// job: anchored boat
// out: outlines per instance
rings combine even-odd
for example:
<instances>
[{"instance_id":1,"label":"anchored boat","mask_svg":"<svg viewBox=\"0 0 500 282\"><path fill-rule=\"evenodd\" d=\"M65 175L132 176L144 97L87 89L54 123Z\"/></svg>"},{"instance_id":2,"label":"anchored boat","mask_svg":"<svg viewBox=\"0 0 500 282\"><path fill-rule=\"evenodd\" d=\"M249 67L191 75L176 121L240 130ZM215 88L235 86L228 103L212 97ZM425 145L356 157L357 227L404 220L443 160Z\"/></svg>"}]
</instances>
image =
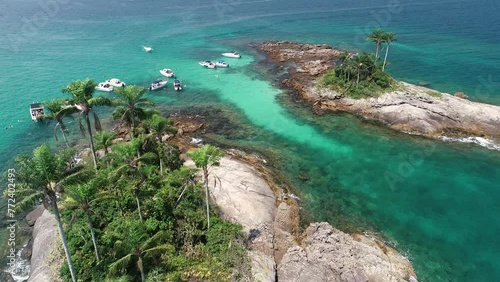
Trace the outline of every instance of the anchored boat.
<instances>
[{"instance_id":1,"label":"anchored boat","mask_svg":"<svg viewBox=\"0 0 500 282\"><path fill-rule=\"evenodd\" d=\"M229 51L231 52L222 53L222 55L226 57L237 58L241 58L241 54L238 53L233 51Z\"/></svg>"},{"instance_id":2,"label":"anchored boat","mask_svg":"<svg viewBox=\"0 0 500 282\"><path fill-rule=\"evenodd\" d=\"M30 111L31 119L35 122L39 121L38 120L38 117L44 115L44 106L40 103L34 103L30 105Z\"/></svg>"},{"instance_id":3,"label":"anchored boat","mask_svg":"<svg viewBox=\"0 0 500 282\"><path fill-rule=\"evenodd\" d=\"M158 90L159 89L165 87L168 81L165 81L160 79L156 81L151 84L149 88L150 91Z\"/></svg>"},{"instance_id":4,"label":"anchored boat","mask_svg":"<svg viewBox=\"0 0 500 282\"><path fill-rule=\"evenodd\" d=\"M182 89L181 83L180 81L176 79L175 81L174 79L174 90L179 91L183 90Z\"/></svg>"}]
</instances>

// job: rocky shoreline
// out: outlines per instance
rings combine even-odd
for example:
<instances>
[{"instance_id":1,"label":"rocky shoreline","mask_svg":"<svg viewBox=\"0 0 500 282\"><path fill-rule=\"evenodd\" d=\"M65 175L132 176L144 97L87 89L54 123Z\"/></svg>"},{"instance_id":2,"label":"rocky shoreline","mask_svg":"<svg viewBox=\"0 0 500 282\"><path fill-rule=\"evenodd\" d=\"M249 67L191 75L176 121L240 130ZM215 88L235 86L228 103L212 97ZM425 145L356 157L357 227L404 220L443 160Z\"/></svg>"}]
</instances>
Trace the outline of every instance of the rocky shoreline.
<instances>
[{"instance_id":1,"label":"rocky shoreline","mask_svg":"<svg viewBox=\"0 0 500 282\"><path fill-rule=\"evenodd\" d=\"M300 207L295 198L284 184L275 182L275 174L268 168L267 161L260 156L233 149L227 149L219 166L212 169L211 176L217 175L217 181L209 180L212 199L219 207L224 218L243 226L252 271L253 281L319 281L417 281L415 273L409 260L379 239L359 234L349 235L338 230L327 223L312 223L305 231L299 230ZM59 281L57 269L63 262L54 216L41 206L26 217L30 224L34 224L30 281ZM188 167L193 165L184 153L204 142L197 137L205 131L207 121L197 116L178 116L171 116L178 130L177 134L166 134L163 138L179 146Z\"/></svg>"},{"instance_id":2,"label":"rocky shoreline","mask_svg":"<svg viewBox=\"0 0 500 282\"><path fill-rule=\"evenodd\" d=\"M431 89L402 82L397 82L395 89L376 97L359 99L352 99L334 91L319 86L318 81L328 70L334 69L342 52L324 44L303 44L285 41L269 41L256 44L257 50L264 54L266 58L265 62L271 64L273 72L282 74L279 84L287 89L294 89L302 99L310 103L315 114L322 114L326 111L340 111L350 113L368 120L379 122L393 129L407 133L440 139L447 137L458 139L463 138L477 137L487 143L489 139L500 145L500 107L492 105L469 101L464 93L459 92L454 95L439 92Z\"/></svg>"},{"instance_id":3,"label":"rocky shoreline","mask_svg":"<svg viewBox=\"0 0 500 282\"><path fill-rule=\"evenodd\" d=\"M349 235L338 230L327 223L313 223L304 231L300 231L300 207L295 198L284 185L276 183L274 173L267 166L267 161L260 156L229 148L219 167L212 167L212 179L209 180L212 199L219 207L224 218L243 226L243 231L247 239L247 246L252 269L253 281L293 281L297 282L314 281L417 281L415 273L409 260L378 238L357 234ZM177 135L174 140L184 151L195 145L190 142L199 129L204 128L203 120L196 117L178 117L173 119L177 127L183 129ZM185 165L193 166L192 162L188 160Z\"/></svg>"}]
</instances>

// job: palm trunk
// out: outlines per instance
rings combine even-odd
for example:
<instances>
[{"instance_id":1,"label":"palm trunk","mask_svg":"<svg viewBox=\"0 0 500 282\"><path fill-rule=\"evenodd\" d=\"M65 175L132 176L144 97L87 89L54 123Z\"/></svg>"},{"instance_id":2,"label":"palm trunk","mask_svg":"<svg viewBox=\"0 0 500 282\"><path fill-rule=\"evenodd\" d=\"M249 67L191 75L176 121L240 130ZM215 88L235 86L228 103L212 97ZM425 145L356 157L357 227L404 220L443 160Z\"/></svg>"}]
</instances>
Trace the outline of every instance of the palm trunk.
<instances>
[{"instance_id":1,"label":"palm trunk","mask_svg":"<svg viewBox=\"0 0 500 282\"><path fill-rule=\"evenodd\" d=\"M101 261L100 260L97 244L94 229L92 223L91 217L88 209L86 210L85 210L87 217L88 222L90 230L93 243L95 251L95 255L96 255L97 262Z\"/></svg>"},{"instance_id":2,"label":"palm trunk","mask_svg":"<svg viewBox=\"0 0 500 282\"><path fill-rule=\"evenodd\" d=\"M54 213L56 220L58 224L59 231L61 238L63 246L67 259L68 265L71 275L72 281L75 282L77 281L77 279L73 264L71 258L67 241L60 216L60 215L55 196L54 196L49 200L51 200L53 209L54 209Z\"/></svg>"},{"instance_id":3,"label":"palm trunk","mask_svg":"<svg viewBox=\"0 0 500 282\"><path fill-rule=\"evenodd\" d=\"M130 114L131 116L131 124L132 128L131 129L132 137L135 137L135 123L134 110L132 110Z\"/></svg>"},{"instance_id":4,"label":"palm trunk","mask_svg":"<svg viewBox=\"0 0 500 282\"><path fill-rule=\"evenodd\" d=\"M206 208L208 227L207 229L211 228L210 227L210 222L209 205L209 198L208 181L208 171L206 167L203 167L203 172L204 182L206 197Z\"/></svg>"},{"instance_id":5,"label":"palm trunk","mask_svg":"<svg viewBox=\"0 0 500 282\"><path fill-rule=\"evenodd\" d=\"M160 167L160 175L163 175L163 161L161 157L160 158L160 163L159 161Z\"/></svg>"},{"instance_id":6,"label":"palm trunk","mask_svg":"<svg viewBox=\"0 0 500 282\"><path fill-rule=\"evenodd\" d=\"M143 263L142 258L140 255L137 263L139 271L140 269L141 278L142 282L146 281L145 280L145 276Z\"/></svg>"},{"instance_id":7,"label":"palm trunk","mask_svg":"<svg viewBox=\"0 0 500 282\"><path fill-rule=\"evenodd\" d=\"M62 133L67 147L69 148L70 147L69 145L69 141L68 143L66 132L66 128L62 121L59 121L60 128Z\"/></svg>"},{"instance_id":8,"label":"palm trunk","mask_svg":"<svg viewBox=\"0 0 500 282\"><path fill-rule=\"evenodd\" d=\"M378 60L378 56L380 43L377 42L376 45L376 51L375 56L376 60Z\"/></svg>"},{"instance_id":9,"label":"palm trunk","mask_svg":"<svg viewBox=\"0 0 500 282\"><path fill-rule=\"evenodd\" d=\"M139 216L142 223L143 221L141 210L140 202L138 196L138 194L135 194L137 204Z\"/></svg>"},{"instance_id":10,"label":"palm trunk","mask_svg":"<svg viewBox=\"0 0 500 282\"><path fill-rule=\"evenodd\" d=\"M88 113L85 114L85 118L87 125L87 126L90 142L91 149L93 157L94 167L96 170L97 168L97 159L94 144L93 142L93 138L91 128L90 120L88 114Z\"/></svg>"},{"instance_id":11,"label":"palm trunk","mask_svg":"<svg viewBox=\"0 0 500 282\"><path fill-rule=\"evenodd\" d=\"M360 77L360 71L358 68L358 71L356 84L357 88L359 83Z\"/></svg>"},{"instance_id":12,"label":"palm trunk","mask_svg":"<svg viewBox=\"0 0 500 282\"><path fill-rule=\"evenodd\" d=\"M387 45L387 47L384 60L383 65L382 71L385 71L385 68L387 60L389 49L390 45L390 41Z\"/></svg>"}]
</instances>

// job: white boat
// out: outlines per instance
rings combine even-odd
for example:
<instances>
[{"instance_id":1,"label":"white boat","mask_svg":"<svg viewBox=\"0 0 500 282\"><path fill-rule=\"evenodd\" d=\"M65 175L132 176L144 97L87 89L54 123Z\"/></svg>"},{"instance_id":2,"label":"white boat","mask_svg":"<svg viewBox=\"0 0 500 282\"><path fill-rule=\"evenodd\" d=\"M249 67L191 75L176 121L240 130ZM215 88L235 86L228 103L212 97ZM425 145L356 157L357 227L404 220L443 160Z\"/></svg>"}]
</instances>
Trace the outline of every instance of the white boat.
<instances>
[{"instance_id":1,"label":"white boat","mask_svg":"<svg viewBox=\"0 0 500 282\"><path fill-rule=\"evenodd\" d=\"M209 61L201 61L203 62L199 62L199 63L201 66L213 69L217 67L216 66L213 62Z\"/></svg>"},{"instance_id":2,"label":"white boat","mask_svg":"<svg viewBox=\"0 0 500 282\"><path fill-rule=\"evenodd\" d=\"M44 106L40 103L34 103L30 105L30 113L31 119L35 122L37 122L38 121L38 117L44 115Z\"/></svg>"},{"instance_id":3,"label":"white boat","mask_svg":"<svg viewBox=\"0 0 500 282\"><path fill-rule=\"evenodd\" d=\"M229 67L229 64L225 62L222 60L215 62L215 65L218 67L226 68Z\"/></svg>"},{"instance_id":4,"label":"white boat","mask_svg":"<svg viewBox=\"0 0 500 282\"><path fill-rule=\"evenodd\" d=\"M115 87L125 87L125 82L123 82L116 78L113 78L108 80L104 83L107 83L112 86Z\"/></svg>"},{"instance_id":5,"label":"white boat","mask_svg":"<svg viewBox=\"0 0 500 282\"><path fill-rule=\"evenodd\" d=\"M241 54L238 53L233 51L229 51L231 52L222 53L222 55L226 57L237 58L241 58Z\"/></svg>"},{"instance_id":6,"label":"white boat","mask_svg":"<svg viewBox=\"0 0 500 282\"><path fill-rule=\"evenodd\" d=\"M101 91L108 92L113 91L114 87L108 83L106 82L102 82L98 84L95 88L96 90Z\"/></svg>"},{"instance_id":7,"label":"white boat","mask_svg":"<svg viewBox=\"0 0 500 282\"><path fill-rule=\"evenodd\" d=\"M157 90L166 86L168 81L165 81L160 79L154 82L150 85L149 90L153 91L156 90Z\"/></svg>"},{"instance_id":8,"label":"white boat","mask_svg":"<svg viewBox=\"0 0 500 282\"><path fill-rule=\"evenodd\" d=\"M160 70L160 73L164 76L168 77L172 77L174 76L174 72L170 69L167 68L165 69Z\"/></svg>"},{"instance_id":9,"label":"white boat","mask_svg":"<svg viewBox=\"0 0 500 282\"><path fill-rule=\"evenodd\" d=\"M151 52L153 50L152 47L144 46L142 46L143 50L147 52Z\"/></svg>"},{"instance_id":10,"label":"white boat","mask_svg":"<svg viewBox=\"0 0 500 282\"><path fill-rule=\"evenodd\" d=\"M176 79L175 81L174 79L174 83L173 86L174 84L174 89L177 91L181 91L182 89L181 83L180 81Z\"/></svg>"}]
</instances>

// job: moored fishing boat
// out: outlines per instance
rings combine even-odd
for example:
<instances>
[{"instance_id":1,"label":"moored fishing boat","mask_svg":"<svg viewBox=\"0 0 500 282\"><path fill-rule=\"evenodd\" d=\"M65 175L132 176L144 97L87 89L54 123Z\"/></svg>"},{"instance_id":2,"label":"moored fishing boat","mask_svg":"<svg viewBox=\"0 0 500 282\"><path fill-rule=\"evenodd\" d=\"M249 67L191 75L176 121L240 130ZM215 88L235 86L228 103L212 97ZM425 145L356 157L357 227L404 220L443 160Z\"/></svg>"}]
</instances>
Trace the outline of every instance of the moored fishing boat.
<instances>
[{"instance_id":1,"label":"moored fishing boat","mask_svg":"<svg viewBox=\"0 0 500 282\"><path fill-rule=\"evenodd\" d=\"M241 58L241 54L238 53L233 51L229 51L231 52L222 53L223 56L233 58Z\"/></svg>"},{"instance_id":2,"label":"moored fishing boat","mask_svg":"<svg viewBox=\"0 0 500 282\"><path fill-rule=\"evenodd\" d=\"M44 115L44 106L40 103L34 103L30 105L30 113L31 119L35 122L37 122L38 121L38 117Z\"/></svg>"},{"instance_id":3,"label":"moored fishing boat","mask_svg":"<svg viewBox=\"0 0 500 282\"><path fill-rule=\"evenodd\" d=\"M172 77L174 76L174 72L170 69L166 68L161 70L160 69L160 73L164 76L168 77Z\"/></svg>"},{"instance_id":4,"label":"moored fishing boat","mask_svg":"<svg viewBox=\"0 0 500 282\"><path fill-rule=\"evenodd\" d=\"M113 91L114 87L108 83L106 82L102 82L98 84L95 88L96 90L101 91L108 92Z\"/></svg>"},{"instance_id":5,"label":"moored fishing boat","mask_svg":"<svg viewBox=\"0 0 500 282\"><path fill-rule=\"evenodd\" d=\"M152 47L144 46L142 46L143 50L147 52L151 52L153 50Z\"/></svg>"},{"instance_id":6,"label":"moored fishing boat","mask_svg":"<svg viewBox=\"0 0 500 282\"><path fill-rule=\"evenodd\" d=\"M160 79L158 80L157 80L150 85L149 90L153 91L156 90L160 89L166 86L166 85L168 81L165 81Z\"/></svg>"},{"instance_id":7,"label":"moored fishing boat","mask_svg":"<svg viewBox=\"0 0 500 282\"><path fill-rule=\"evenodd\" d=\"M215 62L215 65L218 67L226 68L229 67L229 64L222 60L218 60L220 61Z\"/></svg>"},{"instance_id":8,"label":"moored fishing boat","mask_svg":"<svg viewBox=\"0 0 500 282\"><path fill-rule=\"evenodd\" d=\"M180 81L176 79L175 81L174 79L174 90L179 91L183 90L182 89L181 83Z\"/></svg>"},{"instance_id":9,"label":"moored fishing boat","mask_svg":"<svg viewBox=\"0 0 500 282\"><path fill-rule=\"evenodd\" d=\"M113 78L108 80L104 83L107 83L112 86L115 87L124 87L126 86L125 82L122 81L117 78Z\"/></svg>"},{"instance_id":10,"label":"moored fishing boat","mask_svg":"<svg viewBox=\"0 0 500 282\"><path fill-rule=\"evenodd\" d=\"M203 62L199 62L199 63L201 66L213 69L217 67L216 66L213 62L209 61L201 61Z\"/></svg>"}]
</instances>

